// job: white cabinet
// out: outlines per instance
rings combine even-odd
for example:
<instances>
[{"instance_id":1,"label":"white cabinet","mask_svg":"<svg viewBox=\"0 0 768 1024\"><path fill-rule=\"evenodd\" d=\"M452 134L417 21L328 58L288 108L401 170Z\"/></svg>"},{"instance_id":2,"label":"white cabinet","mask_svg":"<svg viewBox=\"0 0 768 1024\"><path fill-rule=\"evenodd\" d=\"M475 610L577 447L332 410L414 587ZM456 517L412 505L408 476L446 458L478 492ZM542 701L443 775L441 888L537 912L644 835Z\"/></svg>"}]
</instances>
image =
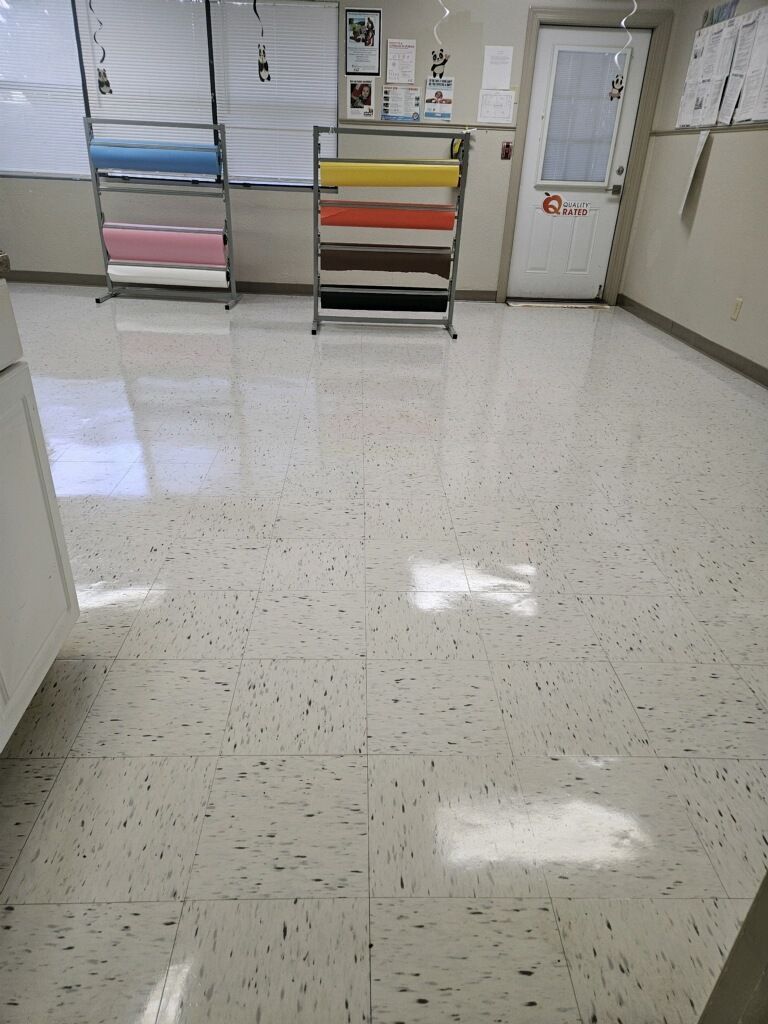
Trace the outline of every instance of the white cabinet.
<instances>
[{"instance_id":1,"label":"white cabinet","mask_svg":"<svg viewBox=\"0 0 768 1024\"><path fill-rule=\"evenodd\" d=\"M17 362L0 372L0 751L5 744L47 672L78 615L77 602L29 370L25 362Z\"/></svg>"}]
</instances>

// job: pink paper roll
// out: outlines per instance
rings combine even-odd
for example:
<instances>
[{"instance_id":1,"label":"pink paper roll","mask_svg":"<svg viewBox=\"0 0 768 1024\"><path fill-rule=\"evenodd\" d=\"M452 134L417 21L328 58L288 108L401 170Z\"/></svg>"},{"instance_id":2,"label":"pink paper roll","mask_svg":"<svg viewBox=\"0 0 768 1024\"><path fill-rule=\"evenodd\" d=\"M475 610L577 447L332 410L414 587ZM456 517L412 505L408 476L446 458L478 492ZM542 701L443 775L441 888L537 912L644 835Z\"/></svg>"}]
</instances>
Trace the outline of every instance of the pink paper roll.
<instances>
[{"instance_id":1,"label":"pink paper roll","mask_svg":"<svg viewBox=\"0 0 768 1024\"><path fill-rule=\"evenodd\" d=\"M221 229L176 229L157 226L105 224L103 230L104 241L111 260L147 263L159 263L222 267L226 266L225 246Z\"/></svg>"}]
</instances>

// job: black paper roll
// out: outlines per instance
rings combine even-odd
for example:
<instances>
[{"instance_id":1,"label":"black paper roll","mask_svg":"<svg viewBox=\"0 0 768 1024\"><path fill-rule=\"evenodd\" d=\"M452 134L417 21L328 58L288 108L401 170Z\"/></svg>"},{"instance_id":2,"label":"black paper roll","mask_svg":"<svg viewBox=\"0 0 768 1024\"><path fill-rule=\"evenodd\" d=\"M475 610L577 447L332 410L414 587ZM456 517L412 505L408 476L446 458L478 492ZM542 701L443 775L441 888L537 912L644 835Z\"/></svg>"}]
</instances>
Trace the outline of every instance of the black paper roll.
<instances>
[{"instance_id":1,"label":"black paper roll","mask_svg":"<svg viewBox=\"0 0 768 1024\"><path fill-rule=\"evenodd\" d=\"M363 310L382 310L424 312L445 312L448 304L448 291L440 289L374 288L360 286L336 287L325 286L320 288L320 299L324 308Z\"/></svg>"},{"instance_id":2,"label":"black paper roll","mask_svg":"<svg viewBox=\"0 0 768 1024\"><path fill-rule=\"evenodd\" d=\"M321 249L321 268L325 271L365 271L407 273L423 273L436 275L448 280L450 275L451 249L439 247L424 247L394 246L378 249L369 246L350 244L340 245L324 244Z\"/></svg>"}]
</instances>

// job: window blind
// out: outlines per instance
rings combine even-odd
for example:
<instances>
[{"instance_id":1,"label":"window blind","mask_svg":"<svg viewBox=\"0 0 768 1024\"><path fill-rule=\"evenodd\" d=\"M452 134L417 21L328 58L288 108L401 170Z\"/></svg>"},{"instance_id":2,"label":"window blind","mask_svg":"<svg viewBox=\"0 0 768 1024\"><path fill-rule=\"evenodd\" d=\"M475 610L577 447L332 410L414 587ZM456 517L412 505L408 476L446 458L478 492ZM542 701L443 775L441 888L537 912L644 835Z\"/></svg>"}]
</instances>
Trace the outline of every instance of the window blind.
<instances>
[{"instance_id":1,"label":"window blind","mask_svg":"<svg viewBox=\"0 0 768 1024\"><path fill-rule=\"evenodd\" d=\"M125 3L108 0L75 0L91 116L133 120L182 121L208 123L212 121L204 0L131 0ZM201 137L199 132L177 129L127 128L107 125L95 127L95 136L196 141L211 141L211 136ZM98 67L106 67L112 94L101 94L98 85Z\"/></svg>"},{"instance_id":2,"label":"window blind","mask_svg":"<svg viewBox=\"0 0 768 1024\"><path fill-rule=\"evenodd\" d=\"M606 181L620 103L611 101L608 94L610 82L616 74L613 51L562 48L558 50L541 175L543 181L568 182L602 182ZM623 70L627 55L621 54L620 63Z\"/></svg>"},{"instance_id":3,"label":"window blind","mask_svg":"<svg viewBox=\"0 0 768 1024\"><path fill-rule=\"evenodd\" d=\"M252 3L239 0L220 0L212 5L214 58L219 119L227 126L229 173L232 181L285 184L311 184L313 177L312 126L335 126L337 122L338 4L319 2L257 2L260 20L254 14ZM265 46L271 82L259 81L258 45ZM336 136L323 136L323 156L336 156Z\"/></svg>"},{"instance_id":4,"label":"window blind","mask_svg":"<svg viewBox=\"0 0 768 1024\"><path fill-rule=\"evenodd\" d=\"M69 0L1 0L0 10L0 171L8 173L34 173L55 175L88 174L88 167L82 121L84 109L74 30Z\"/></svg>"}]
</instances>

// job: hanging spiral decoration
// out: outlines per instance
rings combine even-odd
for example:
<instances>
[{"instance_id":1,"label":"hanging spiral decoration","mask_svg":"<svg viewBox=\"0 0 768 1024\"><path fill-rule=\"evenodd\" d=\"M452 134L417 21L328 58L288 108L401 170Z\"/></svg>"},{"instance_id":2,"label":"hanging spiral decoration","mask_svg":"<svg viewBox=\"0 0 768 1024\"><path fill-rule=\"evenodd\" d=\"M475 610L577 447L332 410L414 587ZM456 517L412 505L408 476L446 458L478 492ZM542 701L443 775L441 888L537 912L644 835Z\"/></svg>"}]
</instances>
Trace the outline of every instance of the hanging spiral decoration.
<instances>
[{"instance_id":1,"label":"hanging spiral decoration","mask_svg":"<svg viewBox=\"0 0 768 1024\"><path fill-rule=\"evenodd\" d=\"M638 8L637 0L631 0L633 7L632 11L623 18L620 23L621 28L627 33L627 40L623 47L614 55L614 62L620 74L622 71L620 60L621 56L627 51L631 44L632 40L632 34L626 22L637 12Z\"/></svg>"},{"instance_id":2,"label":"hanging spiral decoration","mask_svg":"<svg viewBox=\"0 0 768 1024\"><path fill-rule=\"evenodd\" d=\"M93 4L93 0L89 0L88 5L89 8L98 23L98 28L93 32L93 43L101 49L101 57L97 63L102 65L105 63L106 53L104 46L97 38L98 32L103 29L103 23L96 13Z\"/></svg>"},{"instance_id":3,"label":"hanging spiral decoration","mask_svg":"<svg viewBox=\"0 0 768 1024\"><path fill-rule=\"evenodd\" d=\"M264 28L262 20L260 16L257 8L257 4L256 0L253 0L253 11L260 24L261 28L261 38L265 37L264 36Z\"/></svg>"},{"instance_id":4,"label":"hanging spiral decoration","mask_svg":"<svg viewBox=\"0 0 768 1024\"><path fill-rule=\"evenodd\" d=\"M433 35L439 47L443 49L443 44L438 32L439 25L450 15L450 11L443 1L444 0L437 0L444 12L443 14L436 23L433 29Z\"/></svg>"}]
</instances>

